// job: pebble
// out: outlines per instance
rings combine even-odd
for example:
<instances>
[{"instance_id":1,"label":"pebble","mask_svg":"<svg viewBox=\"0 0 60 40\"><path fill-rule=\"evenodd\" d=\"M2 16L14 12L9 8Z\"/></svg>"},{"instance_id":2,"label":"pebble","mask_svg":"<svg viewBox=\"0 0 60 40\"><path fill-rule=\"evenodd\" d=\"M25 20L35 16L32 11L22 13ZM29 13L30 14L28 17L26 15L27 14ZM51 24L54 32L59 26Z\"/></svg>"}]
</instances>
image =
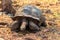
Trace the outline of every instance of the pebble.
<instances>
[{"instance_id":1,"label":"pebble","mask_svg":"<svg viewBox=\"0 0 60 40\"><path fill-rule=\"evenodd\" d=\"M5 40L2 38L0 38L0 40Z\"/></svg>"},{"instance_id":2,"label":"pebble","mask_svg":"<svg viewBox=\"0 0 60 40\"><path fill-rule=\"evenodd\" d=\"M0 12L0 15L4 14L2 13L4 12Z\"/></svg>"}]
</instances>

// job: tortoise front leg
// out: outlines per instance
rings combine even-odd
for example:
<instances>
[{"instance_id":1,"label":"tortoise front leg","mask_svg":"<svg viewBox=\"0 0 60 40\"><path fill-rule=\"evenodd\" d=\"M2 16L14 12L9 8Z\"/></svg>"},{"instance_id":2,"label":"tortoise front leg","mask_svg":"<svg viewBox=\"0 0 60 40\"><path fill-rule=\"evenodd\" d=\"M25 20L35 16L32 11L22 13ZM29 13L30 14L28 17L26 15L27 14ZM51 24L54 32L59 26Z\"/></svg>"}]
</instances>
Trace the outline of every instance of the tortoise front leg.
<instances>
[{"instance_id":1,"label":"tortoise front leg","mask_svg":"<svg viewBox=\"0 0 60 40\"><path fill-rule=\"evenodd\" d=\"M24 18L20 27L20 30L23 31L26 29L27 22L26 18L25 20Z\"/></svg>"},{"instance_id":2,"label":"tortoise front leg","mask_svg":"<svg viewBox=\"0 0 60 40\"><path fill-rule=\"evenodd\" d=\"M39 26L34 23L35 22L30 21L29 23L29 27L31 30L35 30L35 31L39 30Z\"/></svg>"},{"instance_id":3,"label":"tortoise front leg","mask_svg":"<svg viewBox=\"0 0 60 40\"><path fill-rule=\"evenodd\" d=\"M19 26L19 21L14 21L10 26L11 30L13 30L13 31L17 29Z\"/></svg>"}]
</instances>

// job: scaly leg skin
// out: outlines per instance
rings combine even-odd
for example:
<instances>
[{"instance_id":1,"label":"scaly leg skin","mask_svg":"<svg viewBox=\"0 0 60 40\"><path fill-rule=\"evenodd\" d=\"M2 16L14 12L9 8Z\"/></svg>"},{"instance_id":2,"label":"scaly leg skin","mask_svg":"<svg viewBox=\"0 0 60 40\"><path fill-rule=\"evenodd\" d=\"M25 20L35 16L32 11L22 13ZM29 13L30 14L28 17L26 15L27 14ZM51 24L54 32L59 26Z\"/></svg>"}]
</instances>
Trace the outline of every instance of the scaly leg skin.
<instances>
[{"instance_id":1,"label":"scaly leg skin","mask_svg":"<svg viewBox=\"0 0 60 40\"><path fill-rule=\"evenodd\" d=\"M29 23L29 27L31 30L38 31L40 29L39 26L37 26L34 22L30 21Z\"/></svg>"},{"instance_id":2,"label":"scaly leg skin","mask_svg":"<svg viewBox=\"0 0 60 40\"><path fill-rule=\"evenodd\" d=\"M23 31L26 29L27 22L26 18L25 20L24 18L20 27L20 30Z\"/></svg>"},{"instance_id":3,"label":"scaly leg skin","mask_svg":"<svg viewBox=\"0 0 60 40\"><path fill-rule=\"evenodd\" d=\"M12 31L16 31L16 30L19 26L19 21L14 21L11 25L10 27Z\"/></svg>"}]
</instances>

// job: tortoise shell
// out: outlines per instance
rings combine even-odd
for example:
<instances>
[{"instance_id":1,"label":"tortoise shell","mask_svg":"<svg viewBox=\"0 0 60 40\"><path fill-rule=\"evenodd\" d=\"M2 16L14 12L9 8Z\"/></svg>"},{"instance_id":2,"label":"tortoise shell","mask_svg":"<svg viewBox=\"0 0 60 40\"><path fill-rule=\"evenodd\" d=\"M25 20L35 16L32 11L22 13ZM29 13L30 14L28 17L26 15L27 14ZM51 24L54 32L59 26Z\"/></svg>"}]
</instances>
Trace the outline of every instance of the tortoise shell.
<instances>
[{"instance_id":1,"label":"tortoise shell","mask_svg":"<svg viewBox=\"0 0 60 40\"><path fill-rule=\"evenodd\" d=\"M22 8L18 9L18 10L14 17L12 18L16 19L19 18L17 19L22 18L29 18L34 19L39 21L40 20L40 16L42 16L42 11L36 7L31 5L28 5L24 6Z\"/></svg>"}]
</instances>

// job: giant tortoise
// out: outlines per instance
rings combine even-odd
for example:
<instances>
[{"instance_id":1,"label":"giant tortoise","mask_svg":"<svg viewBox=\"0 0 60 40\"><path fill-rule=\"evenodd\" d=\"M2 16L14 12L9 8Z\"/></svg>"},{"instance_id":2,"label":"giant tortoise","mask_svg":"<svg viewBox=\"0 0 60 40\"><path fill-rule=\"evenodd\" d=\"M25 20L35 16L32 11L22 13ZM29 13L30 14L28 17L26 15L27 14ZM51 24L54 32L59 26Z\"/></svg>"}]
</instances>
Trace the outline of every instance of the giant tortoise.
<instances>
[{"instance_id":1,"label":"giant tortoise","mask_svg":"<svg viewBox=\"0 0 60 40\"><path fill-rule=\"evenodd\" d=\"M45 18L41 15L43 14L41 10L34 6L30 5L26 5L24 6L23 7L18 9L14 17L12 18L14 21L11 26L12 30L18 29L22 31L26 30L27 29L34 30L32 31L39 30L42 23L45 23Z\"/></svg>"}]
</instances>

